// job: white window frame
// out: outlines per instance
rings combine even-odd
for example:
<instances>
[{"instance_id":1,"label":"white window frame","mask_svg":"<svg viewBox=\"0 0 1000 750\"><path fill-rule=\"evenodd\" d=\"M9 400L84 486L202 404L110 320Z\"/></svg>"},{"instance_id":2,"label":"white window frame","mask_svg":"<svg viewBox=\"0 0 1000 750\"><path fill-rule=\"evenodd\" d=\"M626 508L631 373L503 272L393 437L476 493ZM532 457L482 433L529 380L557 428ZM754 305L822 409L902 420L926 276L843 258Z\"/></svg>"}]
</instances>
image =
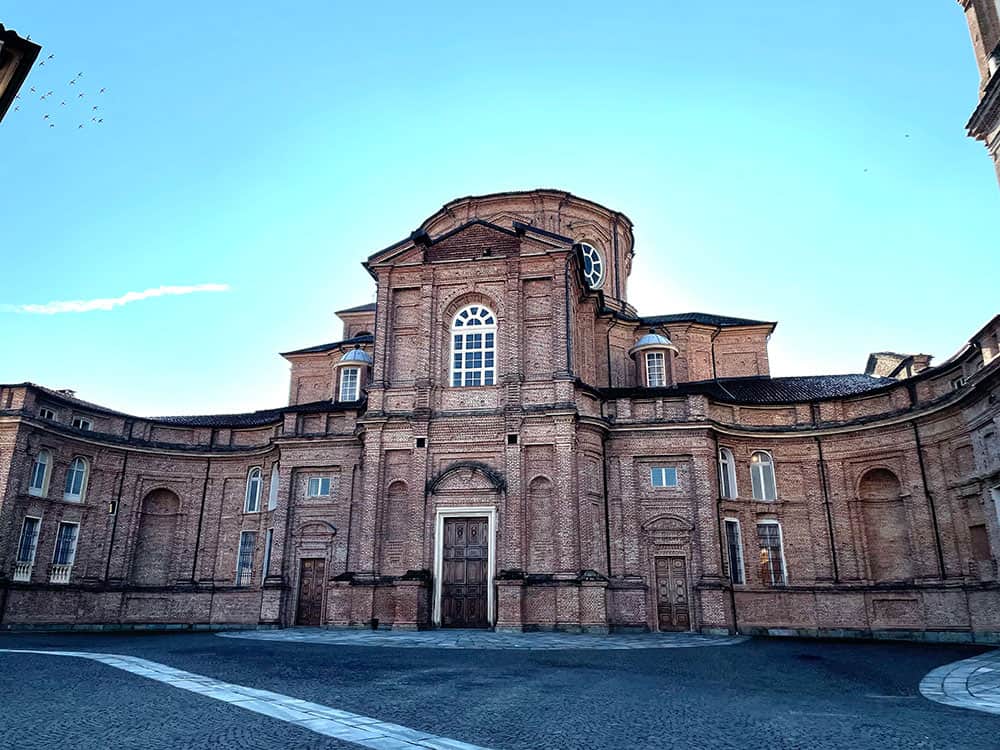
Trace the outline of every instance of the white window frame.
<instances>
[{"instance_id":1,"label":"white window frame","mask_svg":"<svg viewBox=\"0 0 1000 750\"><path fill-rule=\"evenodd\" d=\"M340 381L339 396L338 400L341 402L352 402L358 400L360 393L360 385L361 367L342 367L340 370ZM349 381L349 374L351 377Z\"/></svg>"},{"instance_id":2,"label":"white window frame","mask_svg":"<svg viewBox=\"0 0 1000 750\"><path fill-rule=\"evenodd\" d=\"M778 533L779 550L781 557L781 566L782 580L779 584L773 580L773 571L771 574L771 581L764 584L770 586L779 586L783 587L788 585L787 560L784 547L783 530L780 522L775 520L769 520L765 519L756 521L756 526L768 525L777 527ZM759 532L758 533L758 548L761 547L760 543ZM771 571L771 566L769 565L767 570ZM760 566L758 560L758 571Z\"/></svg>"},{"instance_id":3,"label":"white window frame","mask_svg":"<svg viewBox=\"0 0 1000 750\"><path fill-rule=\"evenodd\" d=\"M269 569L270 565L273 540L273 528L268 528L265 533L265 541L264 556L261 571L261 582L263 582L269 574Z\"/></svg>"},{"instance_id":4,"label":"white window frame","mask_svg":"<svg viewBox=\"0 0 1000 750\"><path fill-rule=\"evenodd\" d=\"M65 482L63 499L72 502L83 502L86 495L89 478L89 473L90 465L88 460L81 456L74 456L67 469ZM76 484L76 478L82 473L77 491L73 491L73 488ZM82 470L78 471L76 468L78 464L82 466Z\"/></svg>"},{"instance_id":5,"label":"white window frame","mask_svg":"<svg viewBox=\"0 0 1000 750\"><path fill-rule=\"evenodd\" d=\"M735 457L732 449L720 446L718 456L719 484L719 490L720 498L725 499L736 499L739 497L736 473L736 466Z\"/></svg>"},{"instance_id":6,"label":"white window frame","mask_svg":"<svg viewBox=\"0 0 1000 750\"><path fill-rule=\"evenodd\" d=\"M751 487L753 499L765 502L772 502L776 500L778 496L776 480L776 473L773 455L769 451L763 450L756 450L752 452L750 459ZM767 497L767 485L763 471L764 466L770 466L771 486L773 490L773 497ZM758 494L757 482L755 480L755 472L760 478L760 494ZM766 456L768 461L755 461L754 456Z\"/></svg>"},{"instance_id":7,"label":"white window frame","mask_svg":"<svg viewBox=\"0 0 1000 750\"><path fill-rule=\"evenodd\" d=\"M52 563L53 569L50 582L68 583L70 572L74 565L79 542L80 522L59 521L53 550ZM57 561L61 548L60 541L64 527L74 527L74 531L70 550L66 561L62 562Z\"/></svg>"},{"instance_id":8,"label":"white window frame","mask_svg":"<svg viewBox=\"0 0 1000 750\"><path fill-rule=\"evenodd\" d=\"M84 417L74 416L71 425L73 428L87 431L93 431L93 420Z\"/></svg>"},{"instance_id":9,"label":"white window frame","mask_svg":"<svg viewBox=\"0 0 1000 750\"><path fill-rule=\"evenodd\" d=\"M50 408L46 407L42 407L39 411L39 417L44 420L51 421L56 421L56 415L55 411Z\"/></svg>"},{"instance_id":10,"label":"white window frame","mask_svg":"<svg viewBox=\"0 0 1000 750\"><path fill-rule=\"evenodd\" d=\"M236 585L240 587L247 587L251 585L253 573L253 563L255 554L256 540L256 531L250 530L243 530L240 534L237 550L236 569ZM250 546L249 561L249 566L240 565L244 558L243 552L244 548L244 540L248 535L252 535L253 544Z\"/></svg>"},{"instance_id":11,"label":"white window frame","mask_svg":"<svg viewBox=\"0 0 1000 750\"><path fill-rule=\"evenodd\" d=\"M278 496L280 481L279 464L275 463L272 466L269 484L267 510L272 511L276 509L278 504Z\"/></svg>"},{"instance_id":12,"label":"white window frame","mask_svg":"<svg viewBox=\"0 0 1000 750\"><path fill-rule=\"evenodd\" d=\"M38 541L40 536L42 518L38 516L25 515L22 522L22 526L15 552L15 562L19 564L24 564L33 565L36 557ZM36 521L36 525L34 538L32 542L29 559L20 559L20 552L23 545L25 531L29 520Z\"/></svg>"},{"instance_id":13,"label":"white window frame","mask_svg":"<svg viewBox=\"0 0 1000 750\"><path fill-rule=\"evenodd\" d=\"M449 387L491 387L497 385L498 332L497 315L488 307L481 304L470 304L459 310L452 319L450 330ZM470 364L469 354L480 354L480 365ZM481 335L480 345L470 348L470 337ZM456 356L459 362L456 367Z\"/></svg>"},{"instance_id":14,"label":"white window frame","mask_svg":"<svg viewBox=\"0 0 1000 750\"><path fill-rule=\"evenodd\" d=\"M652 466L650 469L650 483L653 488L660 489L675 488L679 486L679 477L677 467L673 466ZM666 480L670 474L671 471L674 482L670 483ZM657 476L662 477L662 483L657 483Z\"/></svg>"},{"instance_id":15,"label":"white window frame","mask_svg":"<svg viewBox=\"0 0 1000 750\"><path fill-rule=\"evenodd\" d=\"M666 361L665 352L661 351L647 351L645 355L647 388L665 387L666 383L666 379L665 375L666 369L665 365ZM654 372L657 373L657 382L654 382Z\"/></svg>"},{"instance_id":16,"label":"white window frame","mask_svg":"<svg viewBox=\"0 0 1000 750\"><path fill-rule=\"evenodd\" d=\"M245 495L244 513L255 513L260 512L260 502L262 486L262 472L261 467L255 466L248 470Z\"/></svg>"},{"instance_id":17,"label":"white window frame","mask_svg":"<svg viewBox=\"0 0 1000 750\"><path fill-rule=\"evenodd\" d=\"M31 473L29 480L28 494L37 497L47 497L52 468L52 453L46 449L40 449L32 461ZM43 465L42 474L42 480L41 487L35 484L39 464ZM45 460L41 461L44 456Z\"/></svg>"},{"instance_id":18,"label":"white window frame","mask_svg":"<svg viewBox=\"0 0 1000 750\"><path fill-rule=\"evenodd\" d=\"M581 254L584 260L584 265L582 271L589 288L594 289L600 288L603 284L606 278L607 265L601 252L592 244L585 242L578 243ZM587 260L591 265L591 271L588 273L586 265ZM595 277L594 270L595 264L598 269Z\"/></svg>"},{"instance_id":19,"label":"white window frame","mask_svg":"<svg viewBox=\"0 0 1000 750\"><path fill-rule=\"evenodd\" d=\"M315 475L307 477L307 498L320 498L331 497L333 488L332 478L327 475ZM324 481L327 483L325 494L322 486ZM313 491L313 483L316 482L316 492Z\"/></svg>"},{"instance_id":20,"label":"white window frame","mask_svg":"<svg viewBox=\"0 0 1000 750\"><path fill-rule=\"evenodd\" d=\"M744 561L744 550L742 540L742 533L739 519L731 517L724 517L723 533L725 546L725 551L729 569L729 577L732 584L737 585L744 585L746 582L746 577ZM734 562L730 553L729 536L729 524L735 524L736 534L736 542L738 558L735 562L739 565L734 566ZM738 568L739 576L739 581L733 576L734 568Z\"/></svg>"}]
</instances>

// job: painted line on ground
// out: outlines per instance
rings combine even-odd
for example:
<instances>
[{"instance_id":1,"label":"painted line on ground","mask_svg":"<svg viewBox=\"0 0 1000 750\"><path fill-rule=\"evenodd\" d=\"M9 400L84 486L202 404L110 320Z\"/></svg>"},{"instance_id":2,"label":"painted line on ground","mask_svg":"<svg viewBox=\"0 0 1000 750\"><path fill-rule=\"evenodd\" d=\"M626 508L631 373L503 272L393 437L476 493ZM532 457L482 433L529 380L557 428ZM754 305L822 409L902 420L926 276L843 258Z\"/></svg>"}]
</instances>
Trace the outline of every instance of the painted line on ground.
<instances>
[{"instance_id":1,"label":"painted line on ground","mask_svg":"<svg viewBox=\"0 0 1000 750\"><path fill-rule=\"evenodd\" d=\"M993 650L967 659L947 664L930 671L921 681L919 688L920 692L925 698L946 705L980 711L1000 716L1000 650Z\"/></svg>"},{"instance_id":2,"label":"painted line on ground","mask_svg":"<svg viewBox=\"0 0 1000 750\"><path fill-rule=\"evenodd\" d=\"M0 653L37 654L88 659L181 689L189 691L304 728L315 733L376 750L489 750L482 747L443 737L426 732L306 701L274 692L247 687L176 669L163 664L136 657L105 653L49 650L0 649Z\"/></svg>"}]
</instances>

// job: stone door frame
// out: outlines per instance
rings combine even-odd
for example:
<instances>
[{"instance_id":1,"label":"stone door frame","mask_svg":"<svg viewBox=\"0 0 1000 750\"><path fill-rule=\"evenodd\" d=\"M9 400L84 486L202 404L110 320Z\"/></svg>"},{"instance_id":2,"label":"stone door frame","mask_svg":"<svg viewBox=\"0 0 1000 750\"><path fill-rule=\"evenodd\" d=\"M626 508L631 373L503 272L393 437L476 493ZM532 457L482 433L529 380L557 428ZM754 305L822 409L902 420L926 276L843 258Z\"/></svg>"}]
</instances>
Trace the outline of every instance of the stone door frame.
<instances>
[{"instance_id":1,"label":"stone door frame","mask_svg":"<svg viewBox=\"0 0 1000 750\"><path fill-rule=\"evenodd\" d=\"M494 627L496 620L495 610L496 602L495 588L496 562L497 517L496 507L491 506L466 506L438 508L435 512L433 565L432 622L434 627L441 628L441 612L443 565L444 527L444 518L487 518L487 568L486 572L487 592L486 615L488 627Z\"/></svg>"}]
</instances>

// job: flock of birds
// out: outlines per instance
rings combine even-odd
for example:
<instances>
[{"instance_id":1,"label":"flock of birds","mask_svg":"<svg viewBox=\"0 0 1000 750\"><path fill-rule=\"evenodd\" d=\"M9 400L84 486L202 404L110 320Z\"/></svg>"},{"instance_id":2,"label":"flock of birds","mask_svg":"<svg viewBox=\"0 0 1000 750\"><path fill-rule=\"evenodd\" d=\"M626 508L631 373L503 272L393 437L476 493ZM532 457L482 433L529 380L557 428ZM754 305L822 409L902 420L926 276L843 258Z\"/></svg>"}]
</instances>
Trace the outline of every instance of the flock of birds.
<instances>
[{"instance_id":1,"label":"flock of birds","mask_svg":"<svg viewBox=\"0 0 1000 750\"><path fill-rule=\"evenodd\" d=\"M68 82L64 82L67 76L59 73L55 54L48 54L37 61L31 74L16 96L11 111L32 118L37 118L41 125L51 129L57 126L79 130L89 127L98 127L104 124L104 96L107 91L106 87L89 86L83 70L69 77Z\"/></svg>"}]
</instances>

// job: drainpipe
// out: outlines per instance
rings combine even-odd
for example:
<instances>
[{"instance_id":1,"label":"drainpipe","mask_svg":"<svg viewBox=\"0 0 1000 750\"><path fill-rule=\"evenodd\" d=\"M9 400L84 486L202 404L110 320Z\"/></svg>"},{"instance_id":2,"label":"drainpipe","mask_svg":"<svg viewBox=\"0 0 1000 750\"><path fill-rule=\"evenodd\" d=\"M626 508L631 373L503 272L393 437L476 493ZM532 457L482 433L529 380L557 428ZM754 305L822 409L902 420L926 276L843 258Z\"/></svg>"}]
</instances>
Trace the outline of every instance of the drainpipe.
<instances>
[{"instance_id":1,"label":"drainpipe","mask_svg":"<svg viewBox=\"0 0 1000 750\"><path fill-rule=\"evenodd\" d=\"M571 376L573 372L572 361L572 345L570 315L570 293L569 272L570 266L575 254L575 250L571 248L567 258L564 270L565 301L565 323L566 345L566 373Z\"/></svg>"},{"instance_id":2,"label":"drainpipe","mask_svg":"<svg viewBox=\"0 0 1000 750\"><path fill-rule=\"evenodd\" d=\"M115 501L115 512L112 524L112 528L108 546L108 552L104 580L106 586L108 582L113 548L116 532L118 520L121 510L120 504L129 455L127 451L124 454L122 469Z\"/></svg>"},{"instance_id":3,"label":"drainpipe","mask_svg":"<svg viewBox=\"0 0 1000 750\"><path fill-rule=\"evenodd\" d=\"M720 558L720 563L724 565L726 561L725 542L722 530L723 523L721 505L722 501L721 496L721 492L717 492L716 507L716 518L715 520L719 542ZM732 562L730 559L728 568L729 570L729 595L734 628L736 634L740 634L735 596L735 590L732 580ZM720 448L717 433L713 431L713 438L715 449L715 453L716 475L718 476L718 459Z\"/></svg>"},{"instance_id":4,"label":"drainpipe","mask_svg":"<svg viewBox=\"0 0 1000 750\"><path fill-rule=\"evenodd\" d=\"M831 507L830 503L828 482L822 445L819 436L815 436L814 438L818 451L820 478L828 529L828 534L831 553L831 558L835 583L839 583L839 570Z\"/></svg>"},{"instance_id":5,"label":"drainpipe","mask_svg":"<svg viewBox=\"0 0 1000 750\"><path fill-rule=\"evenodd\" d=\"M200 508L196 534L191 576L192 582L196 582L198 556L200 549L200 542L203 525L203 521L207 491L207 487L209 479L211 463L211 458L207 458L206 469L201 496Z\"/></svg>"},{"instance_id":6,"label":"drainpipe","mask_svg":"<svg viewBox=\"0 0 1000 750\"><path fill-rule=\"evenodd\" d=\"M922 482L925 494L928 500L935 540L940 578L945 579L946 575L940 531L935 503L928 484L919 429L915 420L911 422L916 444L918 460Z\"/></svg>"}]
</instances>

